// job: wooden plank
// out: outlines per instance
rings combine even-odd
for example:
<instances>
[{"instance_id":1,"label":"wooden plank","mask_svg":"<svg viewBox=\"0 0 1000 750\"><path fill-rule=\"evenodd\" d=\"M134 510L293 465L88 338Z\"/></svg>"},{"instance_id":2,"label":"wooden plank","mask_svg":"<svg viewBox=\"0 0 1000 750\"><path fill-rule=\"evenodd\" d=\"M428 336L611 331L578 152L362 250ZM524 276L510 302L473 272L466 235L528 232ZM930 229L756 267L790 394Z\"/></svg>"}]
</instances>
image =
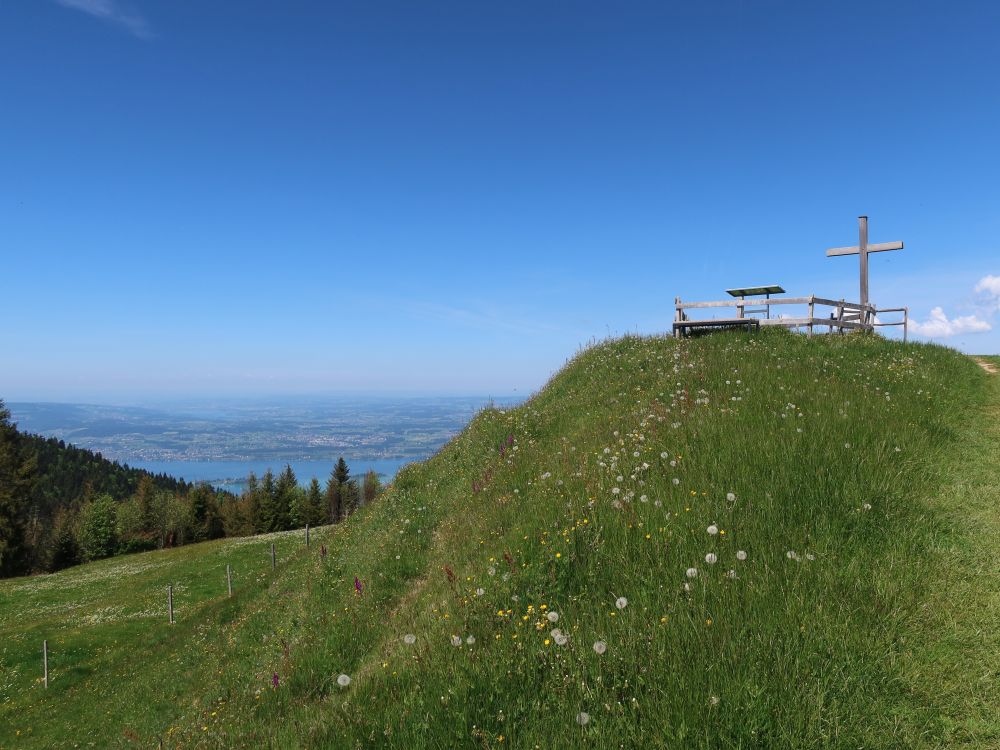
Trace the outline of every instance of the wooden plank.
<instances>
[{"instance_id":1,"label":"wooden plank","mask_svg":"<svg viewBox=\"0 0 1000 750\"><path fill-rule=\"evenodd\" d=\"M844 328L859 329L867 327L859 322L853 322L827 318L805 318L779 318L759 320L761 326L797 327L811 325L819 325L828 326L832 325L838 328Z\"/></svg>"},{"instance_id":2,"label":"wooden plank","mask_svg":"<svg viewBox=\"0 0 1000 750\"><path fill-rule=\"evenodd\" d=\"M739 301L729 300L725 300L721 301L695 302L676 303L676 309L679 310L718 307L735 307L739 305Z\"/></svg>"},{"instance_id":3,"label":"wooden plank","mask_svg":"<svg viewBox=\"0 0 1000 750\"><path fill-rule=\"evenodd\" d=\"M795 327L797 326L808 325L812 319L807 317L794 318L788 317L783 318L774 318L761 320L759 321L762 326Z\"/></svg>"},{"instance_id":4,"label":"wooden plank","mask_svg":"<svg viewBox=\"0 0 1000 750\"><path fill-rule=\"evenodd\" d=\"M724 319L712 319L681 321L673 323L675 329L679 329L704 327L747 326L755 326L761 322L753 318L726 318Z\"/></svg>"},{"instance_id":5,"label":"wooden plank","mask_svg":"<svg viewBox=\"0 0 1000 750\"><path fill-rule=\"evenodd\" d=\"M722 307L753 307L758 305L809 304L813 297L791 297L789 298L773 298L766 300L730 300L716 301L675 303L676 310Z\"/></svg>"},{"instance_id":6,"label":"wooden plank","mask_svg":"<svg viewBox=\"0 0 1000 750\"><path fill-rule=\"evenodd\" d=\"M880 252L905 249L903 241L894 241L883 243L875 243L867 245L867 252ZM849 247L830 248L826 251L826 255L829 257L859 254L859 246L851 246Z\"/></svg>"},{"instance_id":7,"label":"wooden plank","mask_svg":"<svg viewBox=\"0 0 1000 750\"><path fill-rule=\"evenodd\" d=\"M855 309L860 309L860 303L849 302L841 300L833 300L819 297L815 297L814 300L817 304L833 307L838 307L843 306L844 308Z\"/></svg>"}]
</instances>

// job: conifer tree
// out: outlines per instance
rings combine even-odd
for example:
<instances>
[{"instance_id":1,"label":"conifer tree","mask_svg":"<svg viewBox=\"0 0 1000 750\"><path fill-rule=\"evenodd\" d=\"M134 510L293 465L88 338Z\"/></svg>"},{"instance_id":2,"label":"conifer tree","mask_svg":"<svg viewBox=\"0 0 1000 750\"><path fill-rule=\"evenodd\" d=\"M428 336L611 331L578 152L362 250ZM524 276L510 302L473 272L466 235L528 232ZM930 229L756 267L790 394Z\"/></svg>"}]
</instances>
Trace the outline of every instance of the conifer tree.
<instances>
[{"instance_id":1,"label":"conifer tree","mask_svg":"<svg viewBox=\"0 0 1000 750\"><path fill-rule=\"evenodd\" d=\"M269 468L263 476L261 480L259 494L259 508L260 506L258 533L266 533L281 530L280 522L281 514L278 510L274 474Z\"/></svg>"},{"instance_id":2,"label":"conifer tree","mask_svg":"<svg viewBox=\"0 0 1000 750\"><path fill-rule=\"evenodd\" d=\"M254 472L251 471L248 476L246 486L242 494L242 502L244 510L244 516L248 534L258 533L261 529L262 525L261 518L260 495L260 488L258 480Z\"/></svg>"},{"instance_id":3,"label":"conifer tree","mask_svg":"<svg viewBox=\"0 0 1000 750\"><path fill-rule=\"evenodd\" d=\"M336 478L336 470L334 470L327 481L325 491L326 508L330 523L339 523L342 517L341 496L341 487Z\"/></svg>"},{"instance_id":4,"label":"conifer tree","mask_svg":"<svg viewBox=\"0 0 1000 750\"><path fill-rule=\"evenodd\" d=\"M342 512L344 517L351 515L360 505L361 493L356 480L350 479L340 487Z\"/></svg>"},{"instance_id":5,"label":"conifer tree","mask_svg":"<svg viewBox=\"0 0 1000 750\"><path fill-rule=\"evenodd\" d=\"M285 468L281 473L275 485L275 530L286 530L292 528L292 520L293 506L297 503L298 485L297 479L291 466L287 464Z\"/></svg>"},{"instance_id":6,"label":"conifer tree","mask_svg":"<svg viewBox=\"0 0 1000 750\"><path fill-rule=\"evenodd\" d=\"M47 571L56 571L77 564L80 560L80 553L75 534L76 514L66 508L58 510L54 518L46 564Z\"/></svg>"},{"instance_id":7,"label":"conifer tree","mask_svg":"<svg viewBox=\"0 0 1000 750\"><path fill-rule=\"evenodd\" d=\"M326 515L324 507L324 500L318 480L314 477L311 481L307 492L305 496L304 509L305 522L311 525L319 525L323 523Z\"/></svg>"},{"instance_id":8,"label":"conifer tree","mask_svg":"<svg viewBox=\"0 0 1000 750\"><path fill-rule=\"evenodd\" d=\"M339 457L336 465L333 471L333 476L338 484L342 486L348 482L350 477L350 473L349 468L343 456Z\"/></svg>"},{"instance_id":9,"label":"conifer tree","mask_svg":"<svg viewBox=\"0 0 1000 750\"><path fill-rule=\"evenodd\" d=\"M15 425L10 422L10 413L0 400L0 574L23 572L27 551L24 547L24 527L36 466L35 461L30 457L23 457Z\"/></svg>"}]
</instances>

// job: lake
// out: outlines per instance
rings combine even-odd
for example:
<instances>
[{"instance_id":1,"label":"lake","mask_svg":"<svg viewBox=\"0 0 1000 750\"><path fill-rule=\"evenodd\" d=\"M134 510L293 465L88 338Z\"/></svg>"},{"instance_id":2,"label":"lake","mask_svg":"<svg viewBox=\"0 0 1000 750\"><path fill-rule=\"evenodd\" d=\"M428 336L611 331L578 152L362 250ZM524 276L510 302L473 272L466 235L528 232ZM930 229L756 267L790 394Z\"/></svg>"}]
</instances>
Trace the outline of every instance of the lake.
<instances>
[{"instance_id":1,"label":"lake","mask_svg":"<svg viewBox=\"0 0 1000 750\"><path fill-rule=\"evenodd\" d=\"M155 473L163 473L192 482L208 482L214 487L236 493L242 492L248 475L252 470L259 478L269 468L277 475L287 464L291 466L300 484L306 487L314 476L324 486L335 464L336 460L306 460L196 461L165 460L161 461L130 461L128 465ZM418 459L352 459L345 457L351 472L351 476L360 480L369 469L376 471L384 483L392 480L401 467Z\"/></svg>"}]
</instances>

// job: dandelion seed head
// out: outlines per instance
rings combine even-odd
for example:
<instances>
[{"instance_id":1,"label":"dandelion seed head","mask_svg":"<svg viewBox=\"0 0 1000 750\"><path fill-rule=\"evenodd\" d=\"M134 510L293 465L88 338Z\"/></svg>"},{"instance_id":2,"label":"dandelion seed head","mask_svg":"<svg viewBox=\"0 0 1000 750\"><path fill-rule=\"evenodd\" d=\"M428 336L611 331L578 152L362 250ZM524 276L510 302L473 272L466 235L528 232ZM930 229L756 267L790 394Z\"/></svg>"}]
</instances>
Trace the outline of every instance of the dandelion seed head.
<instances>
[{"instance_id":1,"label":"dandelion seed head","mask_svg":"<svg viewBox=\"0 0 1000 750\"><path fill-rule=\"evenodd\" d=\"M692 568L688 568L686 572L686 576L690 579L695 579L698 575L698 569L693 567Z\"/></svg>"},{"instance_id":2,"label":"dandelion seed head","mask_svg":"<svg viewBox=\"0 0 1000 750\"><path fill-rule=\"evenodd\" d=\"M712 553L708 553L705 557L705 562L709 564L714 564L717 562L717 558L716 554Z\"/></svg>"},{"instance_id":3,"label":"dandelion seed head","mask_svg":"<svg viewBox=\"0 0 1000 750\"><path fill-rule=\"evenodd\" d=\"M346 674L340 674L337 678L337 682L339 686L344 687L348 687L351 683L351 677Z\"/></svg>"},{"instance_id":4,"label":"dandelion seed head","mask_svg":"<svg viewBox=\"0 0 1000 750\"><path fill-rule=\"evenodd\" d=\"M706 530L708 534L713 536L717 535L719 531L718 527L714 523L713 525L708 526Z\"/></svg>"},{"instance_id":5,"label":"dandelion seed head","mask_svg":"<svg viewBox=\"0 0 1000 750\"><path fill-rule=\"evenodd\" d=\"M581 711L576 715L576 721L580 726L584 726L588 724L590 720L590 716L588 713Z\"/></svg>"},{"instance_id":6,"label":"dandelion seed head","mask_svg":"<svg viewBox=\"0 0 1000 750\"><path fill-rule=\"evenodd\" d=\"M607 648L607 643L601 640L597 640L593 645L593 649L598 655L602 655L606 652Z\"/></svg>"},{"instance_id":7,"label":"dandelion seed head","mask_svg":"<svg viewBox=\"0 0 1000 750\"><path fill-rule=\"evenodd\" d=\"M546 616L549 621L553 623L557 622L559 620L559 616L558 612L554 611L549 611Z\"/></svg>"},{"instance_id":8,"label":"dandelion seed head","mask_svg":"<svg viewBox=\"0 0 1000 750\"><path fill-rule=\"evenodd\" d=\"M413 634L406 634L403 638L404 643L408 645L414 644L416 640L416 636Z\"/></svg>"}]
</instances>

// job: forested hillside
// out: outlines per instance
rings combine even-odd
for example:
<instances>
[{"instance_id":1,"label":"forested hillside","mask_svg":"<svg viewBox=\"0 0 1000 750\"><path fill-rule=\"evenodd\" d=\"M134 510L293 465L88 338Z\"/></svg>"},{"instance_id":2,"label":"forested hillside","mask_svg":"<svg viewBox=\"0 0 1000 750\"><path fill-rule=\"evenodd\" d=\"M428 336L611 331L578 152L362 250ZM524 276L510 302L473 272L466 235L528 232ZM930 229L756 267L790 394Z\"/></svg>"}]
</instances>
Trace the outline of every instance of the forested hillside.
<instances>
[{"instance_id":1,"label":"forested hillside","mask_svg":"<svg viewBox=\"0 0 1000 750\"><path fill-rule=\"evenodd\" d=\"M0 400L0 575L7 576L60 569L78 563L126 553L170 547L228 536L241 536L299 528L307 524L336 523L380 492L379 478L370 471L359 486L342 458L323 489L315 479L308 488L301 488L290 466L276 476L268 471L259 480L251 474L246 491L238 497L203 484L193 485L165 475L156 475L105 459L99 454L52 439L20 432L10 420L10 413Z\"/></svg>"}]
</instances>

